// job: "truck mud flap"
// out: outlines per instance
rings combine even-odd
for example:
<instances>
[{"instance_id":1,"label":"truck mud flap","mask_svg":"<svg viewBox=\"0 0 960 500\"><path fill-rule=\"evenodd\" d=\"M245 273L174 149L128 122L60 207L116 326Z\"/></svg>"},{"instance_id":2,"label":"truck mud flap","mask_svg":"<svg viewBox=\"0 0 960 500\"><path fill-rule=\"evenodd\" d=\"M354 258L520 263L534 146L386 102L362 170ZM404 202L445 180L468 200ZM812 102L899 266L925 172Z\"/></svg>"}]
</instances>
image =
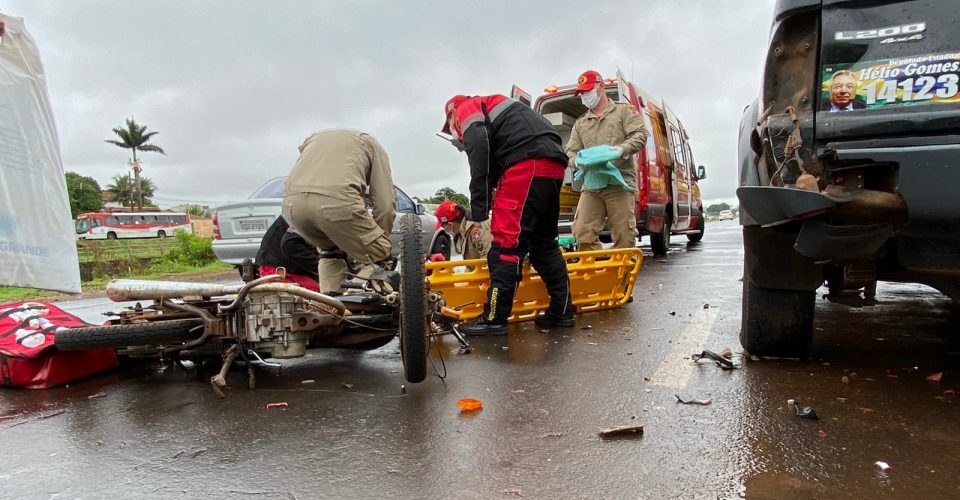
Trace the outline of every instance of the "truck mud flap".
<instances>
[{"instance_id":1,"label":"truck mud flap","mask_svg":"<svg viewBox=\"0 0 960 500\"><path fill-rule=\"evenodd\" d=\"M742 210L760 225L767 226L805 217L810 217L831 209L837 206L839 202L820 193L806 190L782 187L756 186L744 186L737 189L737 195L740 201Z\"/></svg>"},{"instance_id":2,"label":"truck mud flap","mask_svg":"<svg viewBox=\"0 0 960 500\"><path fill-rule=\"evenodd\" d=\"M881 247L894 233L894 227L889 224L834 226L818 220L809 220L804 222L794 247L797 252L816 261L843 261L864 258L874 255Z\"/></svg>"},{"instance_id":3,"label":"truck mud flap","mask_svg":"<svg viewBox=\"0 0 960 500\"><path fill-rule=\"evenodd\" d=\"M616 308L624 305L630 301L635 281L642 264L643 252L638 248L563 253L570 278L572 300L578 313L591 312ZM431 262L425 263L430 290L441 295L446 305L441 310L442 315L455 320L464 321L475 319L482 314L489 282L489 274L486 260L478 259L462 261ZM522 280L516 293L510 322L520 322L534 319L539 312L546 310L549 304L549 297L539 276L528 261L524 265Z\"/></svg>"}]
</instances>

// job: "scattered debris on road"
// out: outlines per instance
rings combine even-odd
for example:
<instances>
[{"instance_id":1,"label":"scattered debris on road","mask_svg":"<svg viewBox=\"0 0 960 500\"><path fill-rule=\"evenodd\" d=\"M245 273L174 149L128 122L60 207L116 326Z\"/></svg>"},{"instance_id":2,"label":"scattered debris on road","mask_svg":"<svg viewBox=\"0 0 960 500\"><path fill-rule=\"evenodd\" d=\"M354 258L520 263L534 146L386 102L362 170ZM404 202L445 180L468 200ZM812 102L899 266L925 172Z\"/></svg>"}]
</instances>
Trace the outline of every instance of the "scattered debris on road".
<instances>
[{"instance_id":1,"label":"scattered debris on road","mask_svg":"<svg viewBox=\"0 0 960 500\"><path fill-rule=\"evenodd\" d=\"M709 358L716 362L717 365L726 370L731 370L735 369L734 363L726 357L708 350L704 350L699 354L695 354L691 355L691 359L695 362L702 360L700 359Z\"/></svg>"},{"instance_id":2,"label":"scattered debris on road","mask_svg":"<svg viewBox=\"0 0 960 500\"><path fill-rule=\"evenodd\" d=\"M841 377L841 382L846 385L848 385L850 384L850 380L848 376L847 377L846 375Z\"/></svg>"},{"instance_id":3,"label":"scattered debris on road","mask_svg":"<svg viewBox=\"0 0 960 500\"><path fill-rule=\"evenodd\" d=\"M787 403L794 408L796 415L800 418L805 419L816 420L820 420L813 408L806 406L801 406L795 399L790 399Z\"/></svg>"},{"instance_id":4,"label":"scattered debris on road","mask_svg":"<svg viewBox=\"0 0 960 500\"><path fill-rule=\"evenodd\" d=\"M541 439L552 438L558 438L563 436L563 433L559 432L550 432L552 433L547 433L540 436Z\"/></svg>"},{"instance_id":5,"label":"scattered debris on road","mask_svg":"<svg viewBox=\"0 0 960 500\"><path fill-rule=\"evenodd\" d=\"M104 392L99 392L95 394L93 394L88 396L88 399L94 399L106 397L108 395Z\"/></svg>"},{"instance_id":6,"label":"scattered debris on road","mask_svg":"<svg viewBox=\"0 0 960 500\"><path fill-rule=\"evenodd\" d=\"M630 424L628 425L621 425L609 428L603 429L598 433L602 437L608 437L624 435L634 435L639 436L644 434L644 424Z\"/></svg>"},{"instance_id":7,"label":"scattered debris on road","mask_svg":"<svg viewBox=\"0 0 960 500\"><path fill-rule=\"evenodd\" d=\"M509 490L505 490L501 491L501 493L518 497L525 497L520 489L507 489Z\"/></svg>"},{"instance_id":8,"label":"scattered debris on road","mask_svg":"<svg viewBox=\"0 0 960 500\"><path fill-rule=\"evenodd\" d=\"M887 463L882 461L878 461L874 464L881 472L886 472L892 469L892 467Z\"/></svg>"},{"instance_id":9,"label":"scattered debris on road","mask_svg":"<svg viewBox=\"0 0 960 500\"><path fill-rule=\"evenodd\" d=\"M818 436L821 438L826 438L828 435L825 431L821 430L818 431Z\"/></svg>"},{"instance_id":10,"label":"scattered debris on road","mask_svg":"<svg viewBox=\"0 0 960 500\"><path fill-rule=\"evenodd\" d=\"M287 402L278 402L274 403L268 403L266 406L267 409L278 408L285 408L289 406Z\"/></svg>"},{"instance_id":11,"label":"scattered debris on road","mask_svg":"<svg viewBox=\"0 0 960 500\"><path fill-rule=\"evenodd\" d=\"M598 346L599 344L595 342L589 342L586 344L593 346Z\"/></svg>"},{"instance_id":12,"label":"scattered debris on road","mask_svg":"<svg viewBox=\"0 0 960 500\"><path fill-rule=\"evenodd\" d=\"M943 377L943 372L938 372L925 377L928 382L936 383L940 383Z\"/></svg>"},{"instance_id":13,"label":"scattered debris on road","mask_svg":"<svg viewBox=\"0 0 960 500\"><path fill-rule=\"evenodd\" d=\"M343 382L342 387L348 390L352 389L355 387L354 384L344 383Z\"/></svg>"},{"instance_id":14,"label":"scattered debris on road","mask_svg":"<svg viewBox=\"0 0 960 500\"><path fill-rule=\"evenodd\" d=\"M703 309L709 309L711 307L709 303L705 303L703 306Z\"/></svg>"},{"instance_id":15,"label":"scattered debris on road","mask_svg":"<svg viewBox=\"0 0 960 500\"><path fill-rule=\"evenodd\" d=\"M400 388L401 394L406 394L406 387L405 385L401 385Z\"/></svg>"},{"instance_id":16,"label":"scattered debris on road","mask_svg":"<svg viewBox=\"0 0 960 500\"><path fill-rule=\"evenodd\" d=\"M675 394L675 396L678 402L679 403L687 405L701 405L706 406L712 404L712 399L707 399L705 400L701 399L683 400L679 395Z\"/></svg>"},{"instance_id":17,"label":"scattered debris on road","mask_svg":"<svg viewBox=\"0 0 960 500\"><path fill-rule=\"evenodd\" d=\"M457 401L457 405L461 410L462 413L468 412L472 412L480 410L483 408L483 404L481 400L474 398L463 398Z\"/></svg>"},{"instance_id":18,"label":"scattered debris on road","mask_svg":"<svg viewBox=\"0 0 960 500\"><path fill-rule=\"evenodd\" d=\"M302 384L311 384L315 383L315 380L311 379L309 379L301 381Z\"/></svg>"},{"instance_id":19,"label":"scattered debris on road","mask_svg":"<svg viewBox=\"0 0 960 500\"><path fill-rule=\"evenodd\" d=\"M593 328L592 325L586 325L582 327L581 328L581 329L586 330L591 330Z\"/></svg>"}]
</instances>

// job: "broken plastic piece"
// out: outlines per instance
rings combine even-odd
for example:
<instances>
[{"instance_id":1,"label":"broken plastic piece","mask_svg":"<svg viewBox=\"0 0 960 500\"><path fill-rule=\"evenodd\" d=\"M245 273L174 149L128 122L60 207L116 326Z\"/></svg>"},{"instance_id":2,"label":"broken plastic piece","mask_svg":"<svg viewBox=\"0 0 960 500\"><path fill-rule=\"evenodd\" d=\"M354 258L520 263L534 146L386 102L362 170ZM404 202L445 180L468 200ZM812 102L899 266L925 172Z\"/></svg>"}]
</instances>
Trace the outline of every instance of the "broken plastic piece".
<instances>
[{"instance_id":1,"label":"broken plastic piece","mask_svg":"<svg viewBox=\"0 0 960 500\"><path fill-rule=\"evenodd\" d=\"M804 419L819 420L819 418L813 408L806 406L802 406L795 400L791 399L787 403L794 407L797 416Z\"/></svg>"},{"instance_id":2,"label":"broken plastic piece","mask_svg":"<svg viewBox=\"0 0 960 500\"><path fill-rule=\"evenodd\" d=\"M482 401L478 399L472 398L463 398L457 401L457 405L461 410L461 412L471 412L476 411L482 409L483 405Z\"/></svg>"},{"instance_id":3,"label":"broken plastic piece","mask_svg":"<svg viewBox=\"0 0 960 500\"><path fill-rule=\"evenodd\" d=\"M875 465L881 472L886 472L892 469L890 465L885 462L881 461L877 461L876 463L875 461Z\"/></svg>"},{"instance_id":4,"label":"broken plastic piece","mask_svg":"<svg viewBox=\"0 0 960 500\"><path fill-rule=\"evenodd\" d=\"M266 406L267 409L276 408L284 408L289 406L287 402L279 402L275 403L268 403Z\"/></svg>"},{"instance_id":5,"label":"broken plastic piece","mask_svg":"<svg viewBox=\"0 0 960 500\"><path fill-rule=\"evenodd\" d=\"M704 358L708 358L714 360L722 369L729 370L735 369L735 366L731 360L709 350L705 350L698 354L691 355L691 359L696 362Z\"/></svg>"},{"instance_id":6,"label":"broken plastic piece","mask_svg":"<svg viewBox=\"0 0 960 500\"><path fill-rule=\"evenodd\" d=\"M928 382L938 383L942 380L943 376L943 372L938 372L925 377Z\"/></svg>"}]
</instances>

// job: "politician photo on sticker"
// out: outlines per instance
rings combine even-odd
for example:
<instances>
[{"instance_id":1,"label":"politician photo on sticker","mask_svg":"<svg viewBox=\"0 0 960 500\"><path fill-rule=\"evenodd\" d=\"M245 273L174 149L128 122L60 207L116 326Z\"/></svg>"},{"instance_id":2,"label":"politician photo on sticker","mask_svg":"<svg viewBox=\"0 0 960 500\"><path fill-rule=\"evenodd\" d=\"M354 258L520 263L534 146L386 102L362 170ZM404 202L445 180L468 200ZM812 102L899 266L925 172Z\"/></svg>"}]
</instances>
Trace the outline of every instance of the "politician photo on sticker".
<instances>
[{"instance_id":1,"label":"politician photo on sticker","mask_svg":"<svg viewBox=\"0 0 960 500\"><path fill-rule=\"evenodd\" d=\"M841 70L832 75L829 86L829 101L825 100L821 106L821 110L835 112L862 109L866 108L865 104L855 99L858 88L858 80L856 76L853 72L845 70Z\"/></svg>"}]
</instances>

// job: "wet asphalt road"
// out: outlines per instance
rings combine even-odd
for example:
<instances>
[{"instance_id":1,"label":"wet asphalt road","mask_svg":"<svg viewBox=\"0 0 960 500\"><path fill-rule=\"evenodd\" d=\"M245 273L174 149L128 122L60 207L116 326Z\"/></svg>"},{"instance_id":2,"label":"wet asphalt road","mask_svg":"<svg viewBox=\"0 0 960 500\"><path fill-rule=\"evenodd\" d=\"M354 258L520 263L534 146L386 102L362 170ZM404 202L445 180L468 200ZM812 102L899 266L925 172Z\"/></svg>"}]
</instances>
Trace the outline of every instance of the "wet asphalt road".
<instances>
[{"instance_id":1,"label":"wet asphalt road","mask_svg":"<svg viewBox=\"0 0 960 500\"><path fill-rule=\"evenodd\" d=\"M620 310L581 316L577 328L542 333L532 325L514 326L507 337L473 339L474 353L459 356L454 339L445 340L447 377L405 387L396 343L372 352L312 351L308 357L284 363L283 371L261 370L256 391L246 390L244 374L232 374L229 398L220 401L196 376L147 366L128 367L62 389L0 392L0 438L6 465L0 473L0 497L21 498L591 498L956 498L960 495L960 436L957 431L959 404L942 393L960 385L957 307L933 290L913 285L882 285L879 306L859 310L818 302L814 357L808 361L768 360L750 362L729 373L706 361L693 365L688 356L703 349L733 348L738 366L743 363L738 341L742 255L738 226L732 222L709 223L703 244L691 247L676 243L667 259L646 258L632 303ZM643 437L602 440L596 434L600 428L632 422L647 425ZM815 408L820 421L800 420L785 403L790 397ZM468 396L484 400L484 410L460 415L455 401ZM86 301L67 305L88 317L104 304ZM710 406L677 405L675 396L713 400ZM941 384L925 382L926 375L944 370ZM894 469L880 474L873 462L886 460ZM265 409L267 402L288 402L287 409Z\"/></svg>"}]
</instances>

